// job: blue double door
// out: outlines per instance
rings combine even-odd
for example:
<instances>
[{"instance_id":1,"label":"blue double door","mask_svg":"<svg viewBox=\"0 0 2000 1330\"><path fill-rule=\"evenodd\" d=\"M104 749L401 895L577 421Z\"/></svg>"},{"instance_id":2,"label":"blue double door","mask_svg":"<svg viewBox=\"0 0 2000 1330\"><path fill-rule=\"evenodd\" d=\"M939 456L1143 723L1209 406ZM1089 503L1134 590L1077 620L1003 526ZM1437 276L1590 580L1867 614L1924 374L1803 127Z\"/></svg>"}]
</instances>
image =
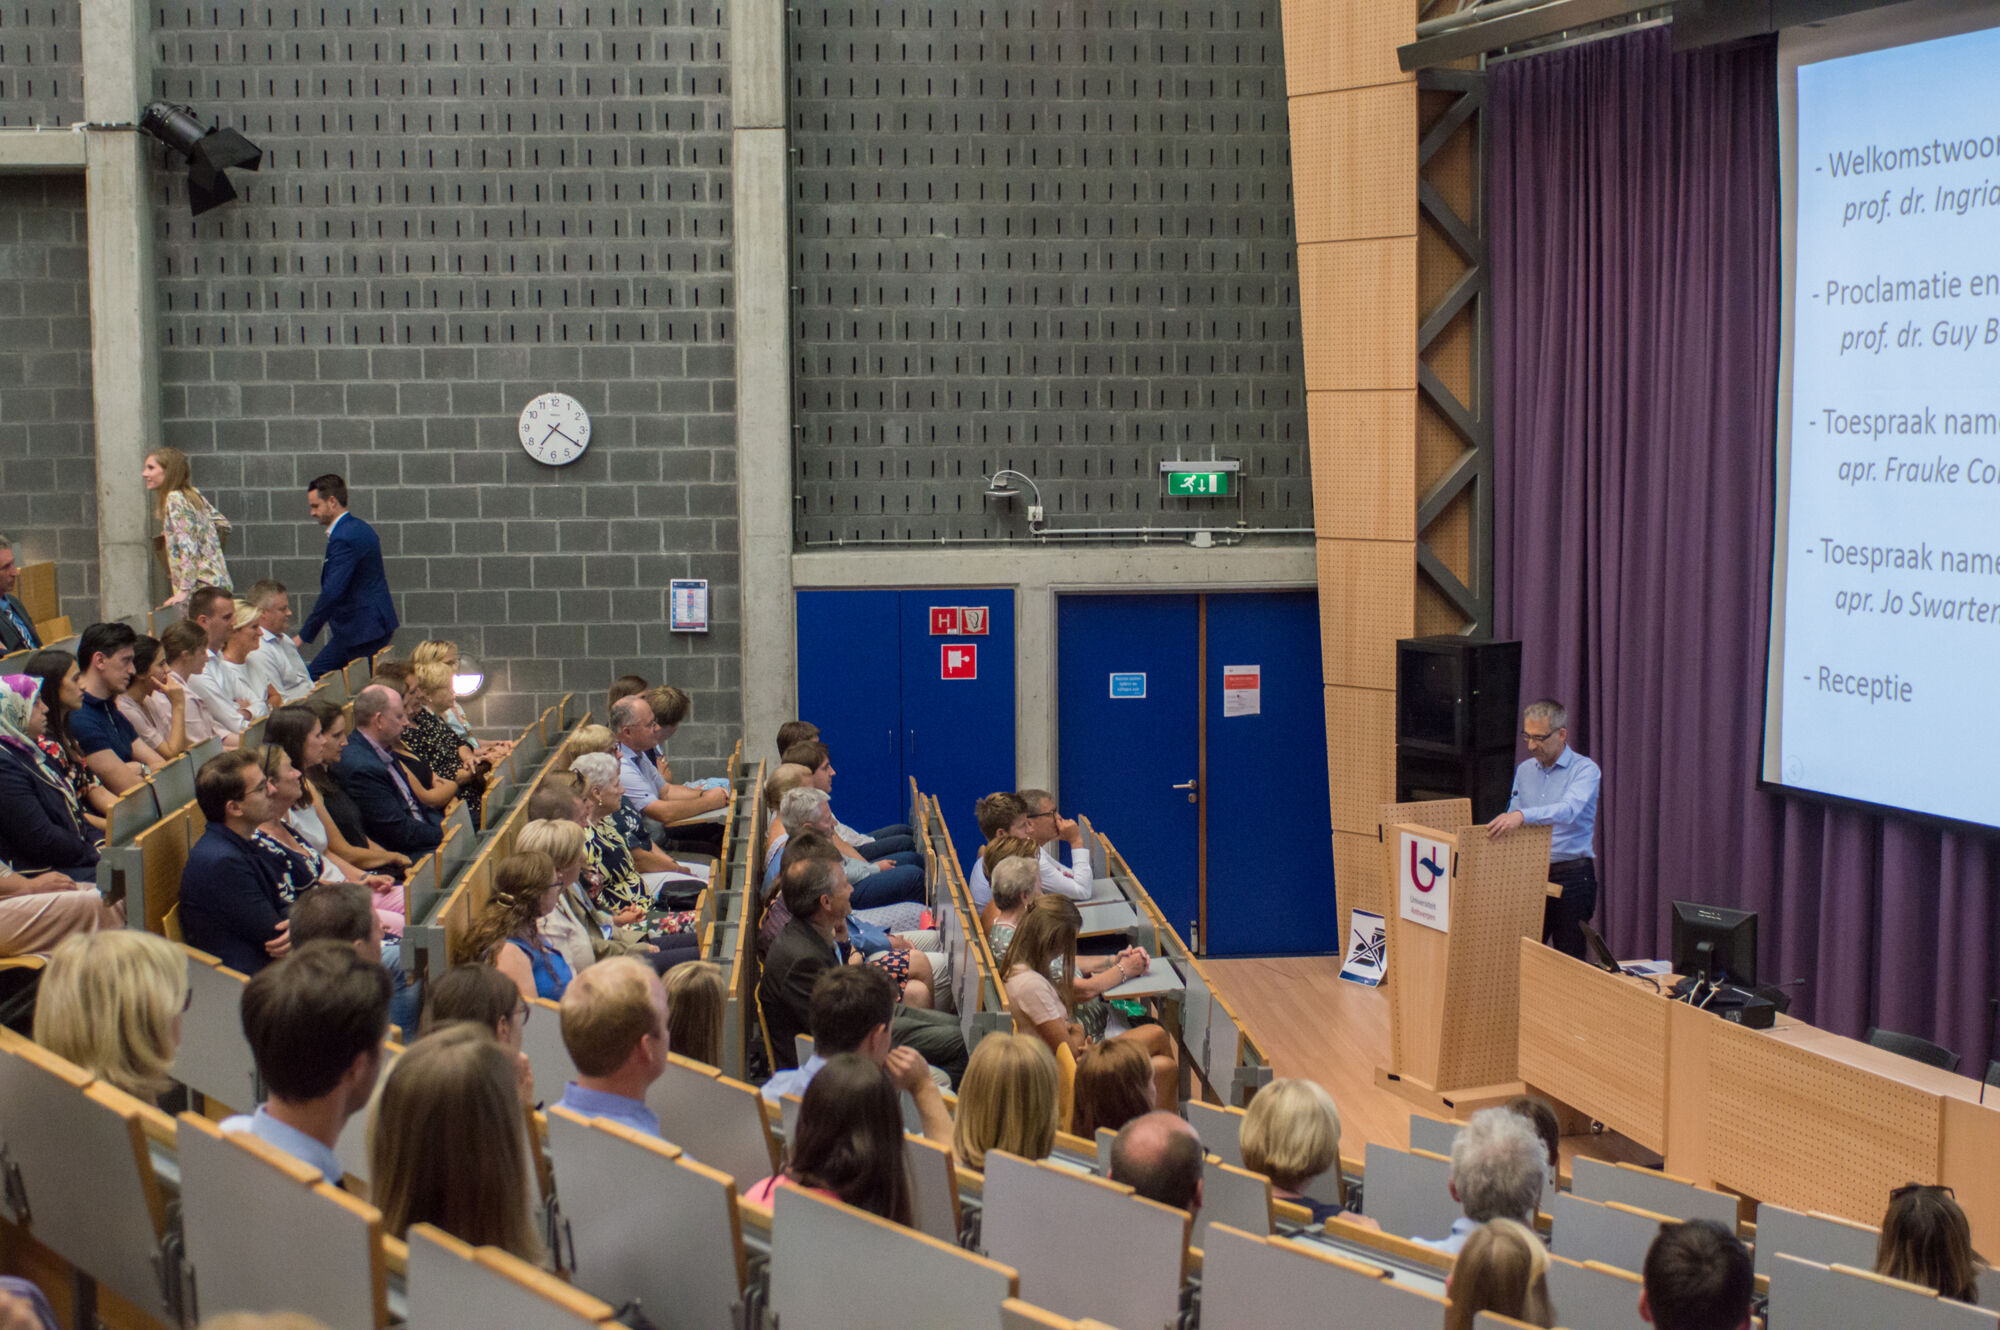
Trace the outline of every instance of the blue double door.
<instances>
[{"instance_id":1,"label":"blue double door","mask_svg":"<svg viewBox=\"0 0 2000 1330\"><path fill-rule=\"evenodd\" d=\"M1197 595L1064 595L1057 600L1060 800L1065 812L1084 811L1110 837L1176 929L1210 955L1336 952L1345 936L1336 906L1331 848L1324 699L1317 597L1308 591Z\"/></svg>"},{"instance_id":2,"label":"blue double door","mask_svg":"<svg viewBox=\"0 0 2000 1330\"><path fill-rule=\"evenodd\" d=\"M836 768L832 803L839 819L864 831L906 819L910 780L938 799L962 861L968 865L982 842L972 811L976 800L987 793L1015 788L1014 592L1005 588L932 590L810 590L797 592L799 716L818 725Z\"/></svg>"}]
</instances>

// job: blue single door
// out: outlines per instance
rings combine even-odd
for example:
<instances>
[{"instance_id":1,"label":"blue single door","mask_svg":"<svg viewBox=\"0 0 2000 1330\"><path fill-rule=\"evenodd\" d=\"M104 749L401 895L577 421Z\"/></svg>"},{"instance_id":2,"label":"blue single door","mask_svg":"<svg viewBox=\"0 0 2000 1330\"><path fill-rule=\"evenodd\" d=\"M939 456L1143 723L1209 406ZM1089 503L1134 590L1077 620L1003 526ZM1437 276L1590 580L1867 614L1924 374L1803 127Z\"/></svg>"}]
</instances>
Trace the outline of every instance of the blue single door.
<instances>
[{"instance_id":1,"label":"blue single door","mask_svg":"<svg viewBox=\"0 0 2000 1330\"><path fill-rule=\"evenodd\" d=\"M1173 787L1195 781L1198 770L1198 600L1193 595L1065 595L1058 599L1059 806L1069 817L1084 812L1114 843L1175 929L1186 938L1198 914L1197 805L1186 790Z\"/></svg>"},{"instance_id":2,"label":"blue single door","mask_svg":"<svg viewBox=\"0 0 2000 1330\"><path fill-rule=\"evenodd\" d=\"M1008 589L939 590L805 590L797 593L799 716L819 725L836 769L832 802L838 818L863 831L903 821L908 813L908 778L939 801L967 872L980 843L972 807L983 794L1015 788L1015 757L1013 593ZM774 736L749 736L751 758L765 757Z\"/></svg>"},{"instance_id":3,"label":"blue single door","mask_svg":"<svg viewBox=\"0 0 2000 1330\"><path fill-rule=\"evenodd\" d=\"M901 696L900 593L893 590L799 591L797 615L799 717L818 725L836 769L832 802L837 817L864 832L905 820L909 795L903 779ZM775 735L746 735L746 762L776 761Z\"/></svg>"},{"instance_id":4,"label":"blue single door","mask_svg":"<svg viewBox=\"0 0 2000 1330\"><path fill-rule=\"evenodd\" d=\"M966 875L982 843L973 807L984 794L1015 789L1014 593L1008 588L952 589L901 592L901 712L903 728L903 770L925 795L936 795Z\"/></svg>"},{"instance_id":5,"label":"blue single door","mask_svg":"<svg viewBox=\"0 0 2000 1330\"><path fill-rule=\"evenodd\" d=\"M1324 690L1317 598L1314 592L1208 595L1207 599L1208 888L1206 950L1218 954L1335 952L1345 937L1336 903L1331 846ZM1227 715L1231 667L1256 666L1256 710L1250 714Z\"/></svg>"}]
</instances>

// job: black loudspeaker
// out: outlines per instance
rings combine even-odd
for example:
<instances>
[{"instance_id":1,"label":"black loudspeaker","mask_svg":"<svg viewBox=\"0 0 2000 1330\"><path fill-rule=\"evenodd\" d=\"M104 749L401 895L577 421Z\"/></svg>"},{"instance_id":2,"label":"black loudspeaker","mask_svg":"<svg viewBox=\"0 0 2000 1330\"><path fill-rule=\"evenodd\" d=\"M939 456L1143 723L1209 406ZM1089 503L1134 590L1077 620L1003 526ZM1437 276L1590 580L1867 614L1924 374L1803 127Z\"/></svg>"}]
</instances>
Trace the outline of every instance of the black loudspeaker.
<instances>
[{"instance_id":1,"label":"black loudspeaker","mask_svg":"<svg viewBox=\"0 0 2000 1330\"><path fill-rule=\"evenodd\" d=\"M1397 645L1397 797L1399 801L1470 797L1475 821L1486 822L1507 809L1516 757L1520 679L1521 644L1448 635L1400 640Z\"/></svg>"}]
</instances>

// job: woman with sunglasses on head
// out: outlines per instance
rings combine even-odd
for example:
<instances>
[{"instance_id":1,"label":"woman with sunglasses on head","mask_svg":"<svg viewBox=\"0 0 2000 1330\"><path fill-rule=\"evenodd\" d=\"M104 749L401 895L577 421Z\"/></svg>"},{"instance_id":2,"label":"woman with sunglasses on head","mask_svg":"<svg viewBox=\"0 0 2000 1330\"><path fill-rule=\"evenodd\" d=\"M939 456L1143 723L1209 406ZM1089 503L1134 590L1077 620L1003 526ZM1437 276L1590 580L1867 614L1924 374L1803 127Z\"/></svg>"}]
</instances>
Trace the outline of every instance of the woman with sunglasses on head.
<instances>
[{"instance_id":1,"label":"woman with sunglasses on head","mask_svg":"<svg viewBox=\"0 0 2000 1330\"><path fill-rule=\"evenodd\" d=\"M1979 1282L1989 1271L1988 1263L1972 1248L1969 1223L1951 1187L1911 1183L1894 1190L1882 1222L1874 1272L1935 1290L1941 1298L1968 1303L1979 1302Z\"/></svg>"}]
</instances>

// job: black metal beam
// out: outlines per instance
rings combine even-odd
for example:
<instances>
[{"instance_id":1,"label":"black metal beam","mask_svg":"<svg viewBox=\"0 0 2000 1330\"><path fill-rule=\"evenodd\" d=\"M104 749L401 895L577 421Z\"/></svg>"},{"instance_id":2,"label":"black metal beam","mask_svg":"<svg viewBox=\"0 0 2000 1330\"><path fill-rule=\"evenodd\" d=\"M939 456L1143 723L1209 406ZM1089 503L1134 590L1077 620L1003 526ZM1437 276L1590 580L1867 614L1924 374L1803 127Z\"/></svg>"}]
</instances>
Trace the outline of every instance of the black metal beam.
<instances>
[{"instance_id":1,"label":"black metal beam","mask_svg":"<svg viewBox=\"0 0 2000 1330\"><path fill-rule=\"evenodd\" d=\"M1546 4L1451 28L1398 48L1400 67L1407 72L1480 56L1494 50L1624 18L1642 11L1659 8L1664 0L1551 0Z\"/></svg>"}]
</instances>

